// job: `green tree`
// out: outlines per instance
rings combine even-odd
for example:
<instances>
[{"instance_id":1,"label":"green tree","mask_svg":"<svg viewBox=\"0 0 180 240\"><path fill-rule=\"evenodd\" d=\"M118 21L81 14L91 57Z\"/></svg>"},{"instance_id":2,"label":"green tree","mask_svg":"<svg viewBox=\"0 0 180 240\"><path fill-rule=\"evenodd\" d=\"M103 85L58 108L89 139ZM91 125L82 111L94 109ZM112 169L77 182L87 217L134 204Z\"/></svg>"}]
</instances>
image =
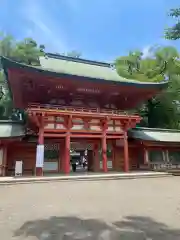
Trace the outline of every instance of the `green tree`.
<instances>
[{"instance_id":1,"label":"green tree","mask_svg":"<svg viewBox=\"0 0 180 240\"><path fill-rule=\"evenodd\" d=\"M164 79L162 74L163 68L163 66L159 65L158 64L155 58L145 58L144 60L142 52L138 51L133 51L135 52L130 52L129 55L120 57L116 59L115 63L116 69L119 75L128 79L132 79L144 82L159 82L163 80Z\"/></svg>"},{"instance_id":2,"label":"green tree","mask_svg":"<svg viewBox=\"0 0 180 240\"><path fill-rule=\"evenodd\" d=\"M13 56L12 58L17 61L20 62L30 65L40 65L39 58L39 56L43 56L44 54L44 49L45 49L44 45L37 46L37 42L30 38L26 38L22 41L17 42L14 49L13 50Z\"/></svg>"},{"instance_id":3,"label":"green tree","mask_svg":"<svg viewBox=\"0 0 180 240\"><path fill-rule=\"evenodd\" d=\"M167 79L169 83L168 89L163 93L148 101L147 106L148 126L151 127L174 128L180 128L179 122L180 120L179 102L180 102L179 90L180 88L180 78L179 74L180 70L179 54L175 48L171 47L166 47L164 48L159 48L155 51L154 55L158 65L160 65L163 71L162 72L163 77Z\"/></svg>"},{"instance_id":4,"label":"green tree","mask_svg":"<svg viewBox=\"0 0 180 240\"><path fill-rule=\"evenodd\" d=\"M13 60L21 62L26 64L33 65L40 65L39 60L39 56L45 55L44 54L45 46L41 44L42 45L38 45L35 40L34 40L31 38L26 38L21 41L17 41L10 35L6 35L2 33L0 35L0 56L2 56L13 59Z\"/></svg>"},{"instance_id":5,"label":"green tree","mask_svg":"<svg viewBox=\"0 0 180 240\"><path fill-rule=\"evenodd\" d=\"M45 49L44 45L38 45L33 39L29 38L27 38L21 41L15 41L15 40L12 36L1 33L0 36L0 56L2 56L13 59L14 60L23 63L33 65L40 65L39 60L39 56L43 55ZM14 111L11 99L5 79L3 71L0 65L0 119L8 119L10 118L17 119L20 114L20 112L18 111Z\"/></svg>"},{"instance_id":6,"label":"green tree","mask_svg":"<svg viewBox=\"0 0 180 240\"><path fill-rule=\"evenodd\" d=\"M172 16L176 21L176 23L171 27L165 30L165 38L171 40L175 40L180 39L180 8L175 8L177 9L171 9L169 14L171 18Z\"/></svg>"},{"instance_id":7,"label":"green tree","mask_svg":"<svg viewBox=\"0 0 180 240\"><path fill-rule=\"evenodd\" d=\"M132 57L132 52L127 56L121 57L116 60L116 66L118 73L122 76L130 79L134 79L140 81L145 81L158 82L166 79L169 83L168 89L164 92L153 98L148 100L142 107L138 109L139 114L143 117L142 126L152 127L179 128L179 122L180 118L179 105L180 99L179 95L180 83L180 76L179 78L180 66L179 55L176 49L172 47L159 47L157 48L152 48L151 57L146 58L144 59L141 52L135 52Z\"/></svg>"}]
</instances>

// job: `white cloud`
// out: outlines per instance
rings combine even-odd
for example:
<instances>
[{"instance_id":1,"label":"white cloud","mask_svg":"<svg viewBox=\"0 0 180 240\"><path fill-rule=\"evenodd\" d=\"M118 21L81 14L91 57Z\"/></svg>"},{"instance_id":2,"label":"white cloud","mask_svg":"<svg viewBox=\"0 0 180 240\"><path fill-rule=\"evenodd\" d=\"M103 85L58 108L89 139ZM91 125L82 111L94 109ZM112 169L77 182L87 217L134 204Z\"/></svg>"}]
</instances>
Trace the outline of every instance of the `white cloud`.
<instances>
[{"instance_id":1,"label":"white cloud","mask_svg":"<svg viewBox=\"0 0 180 240\"><path fill-rule=\"evenodd\" d=\"M152 57L154 51L158 49L160 47L162 47L167 46L172 44L172 43L170 44L170 41L167 40L163 38L160 38L156 41L155 42L154 40L155 44L147 45L142 49L143 57L143 58Z\"/></svg>"},{"instance_id":2,"label":"white cloud","mask_svg":"<svg viewBox=\"0 0 180 240\"><path fill-rule=\"evenodd\" d=\"M155 43L157 44L152 45L154 44L150 45L148 45L144 47L142 51L143 55L142 58L144 58L153 57L154 53L162 44L161 44Z\"/></svg>"},{"instance_id":3,"label":"white cloud","mask_svg":"<svg viewBox=\"0 0 180 240\"><path fill-rule=\"evenodd\" d=\"M48 8L44 1L38 0L23 0L22 3L21 10L21 14L23 18L27 24L25 33L26 37L33 37L38 43L43 44L45 45L48 51L52 51L61 52L67 51L67 47L65 39L63 35L63 31L60 31L60 25L57 26L57 23L47 10L48 10Z\"/></svg>"},{"instance_id":4,"label":"white cloud","mask_svg":"<svg viewBox=\"0 0 180 240\"><path fill-rule=\"evenodd\" d=\"M152 47L153 46L148 45L144 47L142 51L143 55L142 58L144 58L151 57L152 53L151 51Z\"/></svg>"}]
</instances>

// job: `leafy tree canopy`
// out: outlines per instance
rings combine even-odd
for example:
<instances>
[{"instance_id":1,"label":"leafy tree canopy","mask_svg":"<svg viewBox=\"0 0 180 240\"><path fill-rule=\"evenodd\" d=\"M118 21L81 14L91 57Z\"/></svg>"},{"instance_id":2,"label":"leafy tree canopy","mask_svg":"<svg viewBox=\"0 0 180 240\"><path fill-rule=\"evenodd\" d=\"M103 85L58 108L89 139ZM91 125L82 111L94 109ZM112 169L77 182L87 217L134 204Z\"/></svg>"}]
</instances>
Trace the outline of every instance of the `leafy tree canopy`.
<instances>
[{"instance_id":1,"label":"leafy tree canopy","mask_svg":"<svg viewBox=\"0 0 180 240\"><path fill-rule=\"evenodd\" d=\"M169 16L174 18L176 22L173 26L168 28L168 29L165 30L165 38L171 40L175 40L180 39L180 8L175 8L177 9L171 9L169 15Z\"/></svg>"},{"instance_id":2,"label":"leafy tree canopy","mask_svg":"<svg viewBox=\"0 0 180 240\"><path fill-rule=\"evenodd\" d=\"M172 128L180 128L180 73L180 65L179 54L176 48L172 47L152 47L149 57L144 58L142 52L138 51L130 52L127 56L123 56L116 59L115 63L117 71L119 75L129 79L133 79L138 81L149 82L147 81L153 82L168 81L169 85L168 89L157 96L151 99L141 107L137 109L139 113L143 118L143 121L141 122L141 126L151 127Z\"/></svg>"},{"instance_id":3,"label":"leafy tree canopy","mask_svg":"<svg viewBox=\"0 0 180 240\"><path fill-rule=\"evenodd\" d=\"M0 56L2 56L7 57L19 62L31 65L40 65L39 60L39 56L43 56L45 48L44 45L38 45L34 39L30 38L25 38L24 40L20 41L16 41L12 36L3 34L4 33L0 33ZM5 80L2 68L0 67L0 87L1 85L0 92L0 119L10 119L8 118L19 119L19 118L20 113L22 116L23 112L15 110L13 110L12 102L9 93Z\"/></svg>"}]
</instances>

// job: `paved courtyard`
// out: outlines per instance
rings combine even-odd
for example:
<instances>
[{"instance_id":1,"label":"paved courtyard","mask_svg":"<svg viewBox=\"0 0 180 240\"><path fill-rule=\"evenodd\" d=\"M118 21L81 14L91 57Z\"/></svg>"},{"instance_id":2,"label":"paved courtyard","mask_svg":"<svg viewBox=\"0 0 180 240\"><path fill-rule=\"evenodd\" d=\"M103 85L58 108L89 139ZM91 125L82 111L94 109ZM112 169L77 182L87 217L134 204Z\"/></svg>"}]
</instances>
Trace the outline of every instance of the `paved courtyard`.
<instances>
[{"instance_id":1,"label":"paved courtyard","mask_svg":"<svg viewBox=\"0 0 180 240\"><path fill-rule=\"evenodd\" d=\"M167 177L163 178L103 181L82 181L60 182L38 183L10 185L4 185L0 186L0 234L2 240L19 240L23 239L32 240L57 240L61 239L68 240L74 239L91 240L102 239L111 240L117 239L138 240L149 240L153 239L168 240L180 239L180 177Z\"/></svg>"}]
</instances>

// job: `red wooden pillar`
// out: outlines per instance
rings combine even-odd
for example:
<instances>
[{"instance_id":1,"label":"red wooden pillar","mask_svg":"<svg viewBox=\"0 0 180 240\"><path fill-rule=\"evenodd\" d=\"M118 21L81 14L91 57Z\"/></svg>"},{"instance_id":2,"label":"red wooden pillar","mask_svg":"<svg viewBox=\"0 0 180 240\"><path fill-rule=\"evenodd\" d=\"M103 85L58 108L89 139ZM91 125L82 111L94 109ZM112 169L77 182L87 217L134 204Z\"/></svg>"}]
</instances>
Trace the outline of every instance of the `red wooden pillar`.
<instances>
[{"instance_id":1,"label":"red wooden pillar","mask_svg":"<svg viewBox=\"0 0 180 240\"><path fill-rule=\"evenodd\" d=\"M67 130L65 138L64 156L63 165L64 173L67 174L70 172L70 130L72 127L73 126L72 121L72 116L68 116L65 120L65 125Z\"/></svg>"},{"instance_id":2,"label":"red wooden pillar","mask_svg":"<svg viewBox=\"0 0 180 240\"><path fill-rule=\"evenodd\" d=\"M104 133L102 139L102 160L103 172L107 172L107 144L106 137L106 133Z\"/></svg>"},{"instance_id":3,"label":"red wooden pillar","mask_svg":"<svg viewBox=\"0 0 180 240\"><path fill-rule=\"evenodd\" d=\"M59 152L58 165L58 172L61 172L62 167L61 163L62 159L61 144L59 142Z\"/></svg>"},{"instance_id":4,"label":"red wooden pillar","mask_svg":"<svg viewBox=\"0 0 180 240\"><path fill-rule=\"evenodd\" d=\"M63 166L64 152L64 145L61 141L59 144L59 159L58 168L58 172L62 172L63 170Z\"/></svg>"},{"instance_id":5,"label":"red wooden pillar","mask_svg":"<svg viewBox=\"0 0 180 240\"><path fill-rule=\"evenodd\" d=\"M108 171L107 166L107 140L106 136L107 124L107 120L109 119L105 119L101 121L102 125L101 127L102 131L102 140L101 138L102 144L101 143L102 147L102 162L103 172L107 172Z\"/></svg>"},{"instance_id":6,"label":"red wooden pillar","mask_svg":"<svg viewBox=\"0 0 180 240\"><path fill-rule=\"evenodd\" d=\"M7 157L8 149L8 145L6 144L4 145L3 158L3 176L6 176L6 172L7 162L8 161Z\"/></svg>"},{"instance_id":7,"label":"red wooden pillar","mask_svg":"<svg viewBox=\"0 0 180 240\"><path fill-rule=\"evenodd\" d=\"M99 146L97 143L95 144L94 145L94 150L93 148L94 153L93 156L94 154L93 158L94 156L93 163L93 170L94 172L98 172L100 169L99 153L98 149L99 150L98 148Z\"/></svg>"},{"instance_id":8,"label":"red wooden pillar","mask_svg":"<svg viewBox=\"0 0 180 240\"><path fill-rule=\"evenodd\" d=\"M43 147L44 147L44 127L42 127L44 126L40 127L39 131L38 144L39 145ZM37 156L36 157L36 168L35 172L36 176L43 176L43 162L41 166L39 166ZM39 156L40 158L42 157L44 158L44 153L41 153L43 156Z\"/></svg>"},{"instance_id":9,"label":"red wooden pillar","mask_svg":"<svg viewBox=\"0 0 180 240\"><path fill-rule=\"evenodd\" d=\"M128 146L128 142L127 131L124 131L124 171L127 172L129 171L129 159Z\"/></svg>"},{"instance_id":10,"label":"red wooden pillar","mask_svg":"<svg viewBox=\"0 0 180 240\"><path fill-rule=\"evenodd\" d=\"M116 170L115 167L116 167L115 160L115 152L116 142L114 141L116 141L115 139L112 143L112 170L115 171Z\"/></svg>"},{"instance_id":11,"label":"red wooden pillar","mask_svg":"<svg viewBox=\"0 0 180 240\"><path fill-rule=\"evenodd\" d=\"M69 131L66 135L65 140L64 156L64 164L63 162L64 173L67 174L70 172L70 135Z\"/></svg>"},{"instance_id":12,"label":"red wooden pillar","mask_svg":"<svg viewBox=\"0 0 180 240\"><path fill-rule=\"evenodd\" d=\"M2 145L0 147L1 152L2 150L1 155L1 160L0 161L1 161L0 165L0 169L1 171L0 176L6 176L6 172L7 160L7 144Z\"/></svg>"},{"instance_id":13,"label":"red wooden pillar","mask_svg":"<svg viewBox=\"0 0 180 240\"><path fill-rule=\"evenodd\" d=\"M143 150L144 160L144 164L147 165L149 161L148 160L148 151L145 147Z\"/></svg>"}]
</instances>

